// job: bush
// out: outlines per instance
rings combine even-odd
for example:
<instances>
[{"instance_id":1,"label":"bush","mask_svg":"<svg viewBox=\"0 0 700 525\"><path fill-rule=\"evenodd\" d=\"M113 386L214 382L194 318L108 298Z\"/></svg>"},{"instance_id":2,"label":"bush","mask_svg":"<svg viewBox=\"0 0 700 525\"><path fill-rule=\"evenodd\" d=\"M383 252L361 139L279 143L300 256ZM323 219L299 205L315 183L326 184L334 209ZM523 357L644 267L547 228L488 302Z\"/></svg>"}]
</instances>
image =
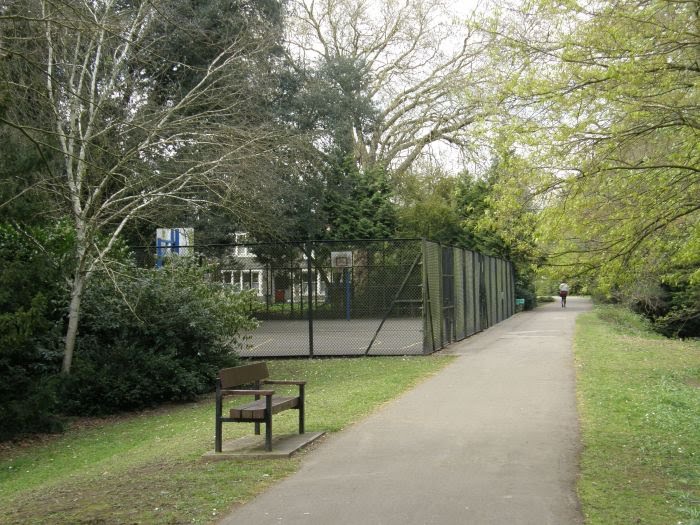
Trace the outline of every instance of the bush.
<instances>
[{"instance_id":1,"label":"bush","mask_svg":"<svg viewBox=\"0 0 700 525\"><path fill-rule=\"evenodd\" d=\"M660 306L648 316L653 320L654 329L668 337L691 338L700 338L700 283L686 279L673 286L667 285L663 287L665 293L661 297Z\"/></svg>"},{"instance_id":2,"label":"bush","mask_svg":"<svg viewBox=\"0 0 700 525\"><path fill-rule=\"evenodd\" d=\"M537 303L535 290L533 282L525 277L516 275L515 286L515 297L525 299L524 310L530 310L536 307Z\"/></svg>"},{"instance_id":3,"label":"bush","mask_svg":"<svg viewBox=\"0 0 700 525\"><path fill-rule=\"evenodd\" d=\"M246 314L249 302L247 295L226 291L206 278L206 269L186 264L176 264L157 270L132 269L119 277L100 275L94 277L85 293L80 331L71 375L63 380L62 397L67 412L76 415L96 415L143 408L165 401L191 400L213 387L216 373L220 368L235 365L238 360L236 351L243 344L242 331L253 328L254 324Z\"/></svg>"},{"instance_id":4,"label":"bush","mask_svg":"<svg viewBox=\"0 0 700 525\"><path fill-rule=\"evenodd\" d=\"M47 433L58 432L63 429L62 421L57 411L57 375L37 374L34 366L27 366L27 358L14 360L3 357L0 361L0 397L3 401L0 405L0 441L8 440L24 434L43 432Z\"/></svg>"},{"instance_id":5,"label":"bush","mask_svg":"<svg viewBox=\"0 0 700 525\"><path fill-rule=\"evenodd\" d=\"M65 285L65 264L72 247L70 230L61 222L49 227L27 227L19 225L0 224L0 440L6 440L25 433L36 432L52 432L60 429L61 425L56 413L56 383L54 379L59 370L61 355L61 338L67 301Z\"/></svg>"},{"instance_id":6,"label":"bush","mask_svg":"<svg viewBox=\"0 0 700 525\"><path fill-rule=\"evenodd\" d=\"M598 317L606 322L615 326L620 330L628 333L649 336L653 331L653 327L647 318L640 314L634 312L625 306L617 305L600 305L596 307L596 313Z\"/></svg>"}]
</instances>

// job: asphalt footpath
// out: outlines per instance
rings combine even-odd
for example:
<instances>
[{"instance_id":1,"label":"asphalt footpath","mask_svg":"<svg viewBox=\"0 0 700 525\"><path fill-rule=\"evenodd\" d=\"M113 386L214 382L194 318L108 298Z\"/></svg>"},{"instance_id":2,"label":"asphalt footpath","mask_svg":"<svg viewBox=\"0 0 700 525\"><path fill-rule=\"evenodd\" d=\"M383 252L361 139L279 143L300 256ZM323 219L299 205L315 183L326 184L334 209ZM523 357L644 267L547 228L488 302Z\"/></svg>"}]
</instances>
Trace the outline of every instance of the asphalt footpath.
<instances>
[{"instance_id":1,"label":"asphalt footpath","mask_svg":"<svg viewBox=\"0 0 700 525\"><path fill-rule=\"evenodd\" d=\"M580 444L575 395L575 372L572 343L576 315L591 308L589 300L570 296L566 309L553 302L529 312L523 312L442 352L457 355L455 362L359 423L326 438L318 447L306 454L300 470L245 505L240 506L219 523L227 525L238 524L398 525L419 524L577 525L583 523L575 490Z\"/></svg>"}]
</instances>

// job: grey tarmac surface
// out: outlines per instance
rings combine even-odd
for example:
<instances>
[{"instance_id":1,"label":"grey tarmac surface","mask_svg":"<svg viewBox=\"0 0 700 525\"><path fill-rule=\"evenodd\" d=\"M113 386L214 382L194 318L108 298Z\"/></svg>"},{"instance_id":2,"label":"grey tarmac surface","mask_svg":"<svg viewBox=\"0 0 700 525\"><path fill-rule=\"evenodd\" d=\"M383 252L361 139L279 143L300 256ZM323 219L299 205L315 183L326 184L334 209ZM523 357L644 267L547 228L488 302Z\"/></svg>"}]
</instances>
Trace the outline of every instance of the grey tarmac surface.
<instances>
[{"instance_id":1,"label":"grey tarmac surface","mask_svg":"<svg viewBox=\"0 0 700 525\"><path fill-rule=\"evenodd\" d=\"M452 346L444 352L459 356L451 365L359 423L327 438L319 447L306 455L299 471L223 519L220 524L256 524L391 525L420 524L577 525L583 523L575 491L580 444L575 395L575 377L572 345L575 317L592 306L585 298L570 297L567 309L552 302L531 312L520 313L488 330Z\"/></svg>"}]
</instances>

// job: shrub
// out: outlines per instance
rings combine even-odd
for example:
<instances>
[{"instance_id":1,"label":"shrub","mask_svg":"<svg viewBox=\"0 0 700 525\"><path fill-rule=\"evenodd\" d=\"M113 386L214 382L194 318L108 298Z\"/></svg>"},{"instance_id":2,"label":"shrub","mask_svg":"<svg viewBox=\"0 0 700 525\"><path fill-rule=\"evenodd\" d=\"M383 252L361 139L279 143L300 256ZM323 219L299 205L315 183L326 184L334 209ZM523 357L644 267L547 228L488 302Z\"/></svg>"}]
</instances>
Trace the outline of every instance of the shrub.
<instances>
[{"instance_id":1,"label":"shrub","mask_svg":"<svg viewBox=\"0 0 700 525\"><path fill-rule=\"evenodd\" d=\"M652 320L655 330L668 337L693 338L700 338L700 282L693 282L689 279L685 279L673 286L664 286L664 294L659 308L649 316Z\"/></svg>"},{"instance_id":2,"label":"shrub","mask_svg":"<svg viewBox=\"0 0 700 525\"><path fill-rule=\"evenodd\" d=\"M521 276L516 276L515 285L515 298L522 298L525 300L524 309L529 310L533 309L537 304L535 289L532 280L529 280Z\"/></svg>"},{"instance_id":3,"label":"shrub","mask_svg":"<svg viewBox=\"0 0 700 525\"><path fill-rule=\"evenodd\" d=\"M653 331L652 326L648 319L642 315L634 312L625 306L615 305L599 305L596 309L597 316L601 319L611 324L628 333L648 336Z\"/></svg>"},{"instance_id":4,"label":"shrub","mask_svg":"<svg viewBox=\"0 0 700 525\"><path fill-rule=\"evenodd\" d=\"M216 373L220 368L235 365L238 359L236 351L244 342L242 332L255 326L246 313L249 301L247 295L227 291L206 279L206 269L184 263L171 265L158 270L131 269L119 276L95 275L86 291L83 302L83 314L73 367L70 376L63 381L62 396L67 413L79 415L103 414L146 407L165 401L191 400L212 388Z\"/></svg>"},{"instance_id":5,"label":"shrub","mask_svg":"<svg viewBox=\"0 0 700 525\"><path fill-rule=\"evenodd\" d=\"M27 227L20 225L0 224L0 440L6 440L25 433L55 431L60 429L60 422L56 414L56 382L54 378L60 368L61 340L67 297L64 285L65 263L72 247L71 235L63 222L47 227Z\"/></svg>"},{"instance_id":6,"label":"shrub","mask_svg":"<svg viewBox=\"0 0 700 525\"><path fill-rule=\"evenodd\" d=\"M56 381L57 375L36 373L36 365L42 362L28 363L26 357L19 359L12 359L4 356L0 361L0 397L3 401L0 405L0 441L8 440L24 434L41 432L48 433L57 432L63 429L62 421L57 411Z\"/></svg>"}]
</instances>

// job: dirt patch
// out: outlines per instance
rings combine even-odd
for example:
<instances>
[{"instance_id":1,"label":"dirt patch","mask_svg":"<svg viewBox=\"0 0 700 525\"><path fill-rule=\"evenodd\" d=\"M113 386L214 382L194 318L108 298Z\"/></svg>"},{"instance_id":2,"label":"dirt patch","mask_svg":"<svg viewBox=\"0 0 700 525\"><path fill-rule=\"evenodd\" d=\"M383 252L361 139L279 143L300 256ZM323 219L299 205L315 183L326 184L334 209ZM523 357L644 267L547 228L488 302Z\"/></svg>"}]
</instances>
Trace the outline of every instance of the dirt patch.
<instances>
[{"instance_id":1,"label":"dirt patch","mask_svg":"<svg viewBox=\"0 0 700 525\"><path fill-rule=\"evenodd\" d=\"M116 475L106 472L98 476L44 489L16 499L6 515L7 523L18 524L46 522L57 524L119 524L144 523L143 515L154 509L167 510L175 507L180 498L178 493L180 488L175 478L182 466L173 463L161 462L153 462Z\"/></svg>"}]
</instances>

